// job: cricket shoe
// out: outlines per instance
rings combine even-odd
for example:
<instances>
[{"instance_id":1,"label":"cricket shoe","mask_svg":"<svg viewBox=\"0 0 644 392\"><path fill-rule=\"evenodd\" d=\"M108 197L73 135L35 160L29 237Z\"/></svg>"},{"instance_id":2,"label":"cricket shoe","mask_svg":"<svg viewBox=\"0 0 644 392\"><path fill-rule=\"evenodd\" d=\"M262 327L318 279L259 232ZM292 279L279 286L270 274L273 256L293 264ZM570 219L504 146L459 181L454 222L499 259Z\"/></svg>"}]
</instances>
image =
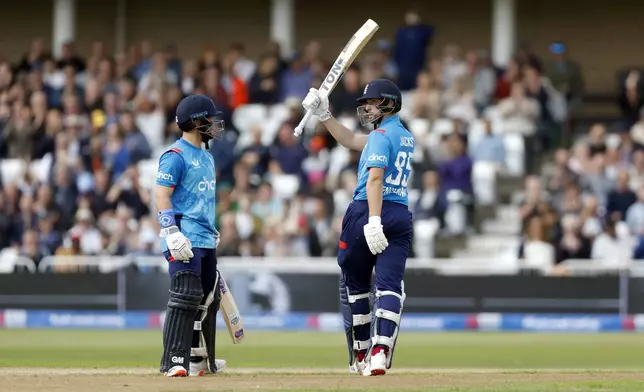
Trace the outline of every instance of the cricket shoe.
<instances>
[{"instance_id":1,"label":"cricket shoe","mask_svg":"<svg viewBox=\"0 0 644 392\"><path fill-rule=\"evenodd\" d=\"M214 374L210 370L208 366L207 362L204 358L204 360L197 362L190 362L190 376L203 376L209 374ZM222 359L215 359L215 366L217 370L216 374L226 370L226 361Z\"/></svg>"},{"instance_id":2,"label":"cricket shoe","mask_svg":"<svg viewBox=\"0 0 644 392\"><path fill-rule=\"evenodd\" d=\"M349 367L350 373L353 373L362 374L367 365L365 361L366 351L362 351L357 353L357 357L354 361L354 363Z\"/></svg>"},{"instance_id":3,"label":"cricket shoe","mask_svg":"<svg viewBox=\"0 0 644 392\"><path fill-rule=\"evenodd\" d=\"M363 376L378 376L385 375L387 370L387 349L380 347L375 347L372 352L369 362L363 371Z\"/></svg>"},{"instance_id":4,"label":"cricket shoe","mask_svg":"<svg viewBox=\"0 0 644 392\"><path fill-rule=\"evenodd\" d=\"M165 371L165 376L170 377L187 377L188 375L188 371L182 366L177 365L170 368L166 373Z\"/></svg>"}]
</instances>

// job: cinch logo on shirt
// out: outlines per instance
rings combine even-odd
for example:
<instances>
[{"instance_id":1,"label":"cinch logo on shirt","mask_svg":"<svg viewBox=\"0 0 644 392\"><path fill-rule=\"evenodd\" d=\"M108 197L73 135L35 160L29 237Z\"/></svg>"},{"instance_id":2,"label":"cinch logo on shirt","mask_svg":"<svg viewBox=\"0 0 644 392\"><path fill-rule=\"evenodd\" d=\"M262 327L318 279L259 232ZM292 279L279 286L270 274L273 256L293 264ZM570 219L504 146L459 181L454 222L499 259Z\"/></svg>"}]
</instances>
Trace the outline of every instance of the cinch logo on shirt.
<instances>
[{"instance_id":1,"label":"cinch logo on shirt","mask_svg":"<svg viewBox=\"0 0 644 392\"><path fill-rule=\"evenodd\" d=\"M198 183L198 190L202 192L209 190L211 191L215 190L216 184L216 180L214 180L208 181L206 177L204 177L204 180Z\"/></svg>"},{"instance_id":2,"label":"cinch logo on shirt","mask_svg":"<svg viewBox=\"0 0 644 392\"><path fill-rule=\"evenodd\" d=\"M164 173L159 171L157 174L157 179L160 179L168 181L173 181L173 179L172 175L168 173Z\"/></svg>"},{"instance_id":3,"label":"cinch logo on shirt","mask_svg":"<svg viewBox=\"0 0 644 392\"><path fill-rule=\"evenodd\" d=\"M369 156L368 161L377 161L387 163L387 157L383 155L377 155L374 153Z\"/></svg>"}]
</instances>

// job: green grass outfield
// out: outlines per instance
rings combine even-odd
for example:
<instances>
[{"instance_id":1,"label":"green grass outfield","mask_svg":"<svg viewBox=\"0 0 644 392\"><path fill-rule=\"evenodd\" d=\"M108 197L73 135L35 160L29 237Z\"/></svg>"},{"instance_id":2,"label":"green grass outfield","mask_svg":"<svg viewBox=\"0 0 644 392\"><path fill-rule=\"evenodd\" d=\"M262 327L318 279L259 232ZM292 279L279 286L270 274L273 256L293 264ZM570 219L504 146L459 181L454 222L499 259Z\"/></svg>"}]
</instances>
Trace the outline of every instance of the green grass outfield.
<instances>
[{"instance_id":1,"label":"green grass outfield","mask_svg":"<svg viewBox=\"0 0 644 392\"><path fill-rule=\"evenodd\" d=\"M216 376L232 390L246 390L247 386L236 386L251 375L260 386L265 384L269 390L313 391L317 390L356 391L385 390L388 384L401 380L393 390L410 391L424 390L439 391L644 391L644 334L628 333L608 334L465 333L403 333L399 339L393 371L384 378L363 378L348 374L345 342L342 333L286 332L248 332L247 339L240 345L232 345L226 331L220 331L217 357L227 359L230 373ZM77 378L90 376L107 379L101 372L120 375L134 386L138 378L150 378L149 385L168 381L155 375L161 350L161 331L0 330L0 367L5 373L15 369L49 368L53 374L66 368L78 369ZM201 391L212 390L200 380L213 378L190 378L185 387L170 389L158 388L154 390ZM289 381L278 382L278 378L303 382L289 387ZM135 374L119 373L124 369L132 369ZM353 385L359 381L367 384L360 387ZM0 371L0 392L4 390ZM312 387L305 381L314 379ZM91 390L98 392L102 389L98 386ZM75 391L74 387L60 390ZM49 390L57 391L54 384Z\"/></svg>"}]
</instances>

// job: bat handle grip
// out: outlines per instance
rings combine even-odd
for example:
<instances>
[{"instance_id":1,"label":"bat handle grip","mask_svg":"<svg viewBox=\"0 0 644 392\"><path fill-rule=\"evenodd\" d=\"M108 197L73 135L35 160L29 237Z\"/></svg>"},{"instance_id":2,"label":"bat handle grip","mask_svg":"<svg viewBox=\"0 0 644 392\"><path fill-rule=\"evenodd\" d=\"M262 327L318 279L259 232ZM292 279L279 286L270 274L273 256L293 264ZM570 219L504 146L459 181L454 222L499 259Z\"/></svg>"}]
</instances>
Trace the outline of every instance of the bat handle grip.
<instances>
[{"instance_id":1,"label":"bat handle grip","mask_svg":"<svg viewBox=\"0 0 644 392\"><path fill-rule=\"evenodd\" d=\"M309 110L306 113L294 131L294 136L299 137L300 137L303 131L305 126L308 122L313 114L313 112Z\"/></svg>"}]
</instances>

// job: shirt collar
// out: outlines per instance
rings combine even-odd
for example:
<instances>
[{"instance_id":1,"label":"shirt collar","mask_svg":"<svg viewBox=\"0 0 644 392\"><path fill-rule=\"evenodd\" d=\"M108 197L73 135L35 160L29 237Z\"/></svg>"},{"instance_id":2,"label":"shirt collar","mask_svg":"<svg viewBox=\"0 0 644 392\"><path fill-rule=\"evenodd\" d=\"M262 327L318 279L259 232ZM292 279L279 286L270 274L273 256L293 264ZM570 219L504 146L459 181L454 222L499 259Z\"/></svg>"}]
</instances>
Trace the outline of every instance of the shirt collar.
<instances>
[{"instance_id":1,"label":"shirt collar","mask_svg":"<svg viewBox=\"0 0 644 392\"><path fill-rule=\"evenodd\" d=\"M384 119L383 120L380 124L380 126L390 123L396 122L400 122L398 114L391 116Z\"/></svg>"},{"instance_id":2,"label":"shirt collar","mask_svg":"<svg viewBox=\"0 0 644 392\"><path fill-rule=\"evenodd\" d=\"M197 150L201 150L201 149L188 142L185 139L181 138L180 137L179 141L182 145L187 147L190 148Z\"/></svg>"}]
</instances>

